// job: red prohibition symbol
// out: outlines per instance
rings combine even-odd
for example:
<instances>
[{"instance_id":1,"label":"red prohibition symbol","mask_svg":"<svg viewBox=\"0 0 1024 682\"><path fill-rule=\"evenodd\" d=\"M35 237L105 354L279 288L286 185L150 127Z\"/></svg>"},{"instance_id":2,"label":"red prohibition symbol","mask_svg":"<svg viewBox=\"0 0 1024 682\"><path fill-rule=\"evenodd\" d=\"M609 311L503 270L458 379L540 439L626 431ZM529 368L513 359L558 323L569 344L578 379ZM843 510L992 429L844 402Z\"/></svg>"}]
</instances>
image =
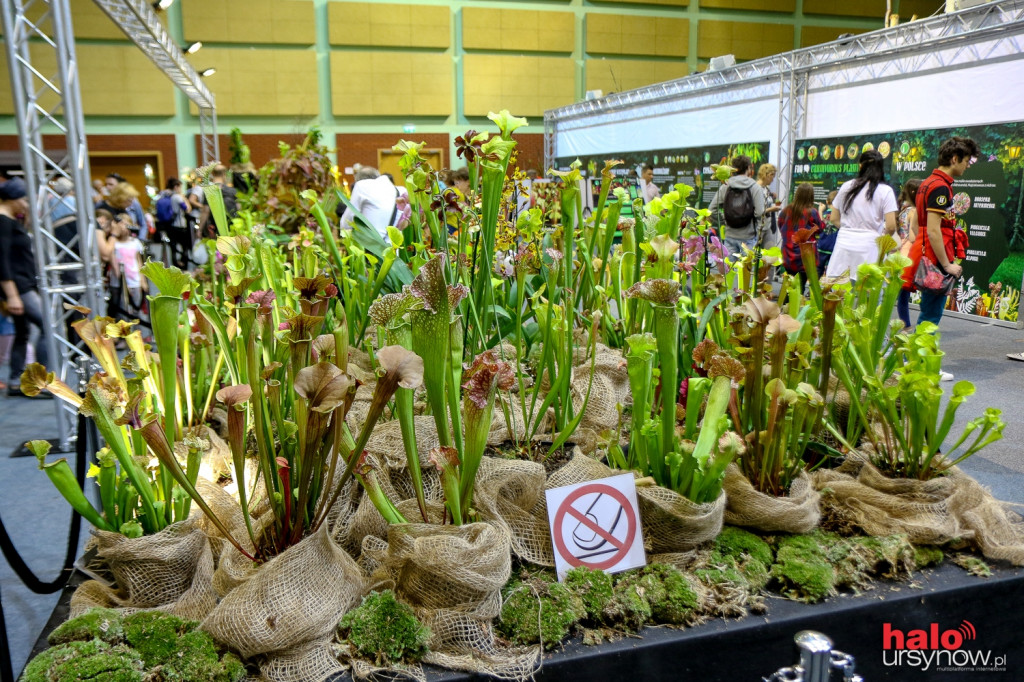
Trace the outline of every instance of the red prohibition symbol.
<instances>
[{"instance_id":1,"label":"red prohibition symbol","mask_svg":"<svg viewBox=\"0 0 1024 682\"><path fill-rule=\"evenodd\" d=\"M636 516L631 504L623 493L612 487L597 483L593 483L579 488L569 494L560 505L554 517L553 534L556 549L569 565L574 567L585 566L594 570L605 570L614 566L624 559L632 546L637 530ZM588 561L584 558L579 558L569 551L564 541L562 528L567 515L571 516L617 549L609 558L599 561ZM625 517L627 525L626 537L621 540L615 537L586 515L586 512L573 507L573 503L586 495L595 493L602 495L608 495L620 505Z\"/></svg>"}]
</instances>

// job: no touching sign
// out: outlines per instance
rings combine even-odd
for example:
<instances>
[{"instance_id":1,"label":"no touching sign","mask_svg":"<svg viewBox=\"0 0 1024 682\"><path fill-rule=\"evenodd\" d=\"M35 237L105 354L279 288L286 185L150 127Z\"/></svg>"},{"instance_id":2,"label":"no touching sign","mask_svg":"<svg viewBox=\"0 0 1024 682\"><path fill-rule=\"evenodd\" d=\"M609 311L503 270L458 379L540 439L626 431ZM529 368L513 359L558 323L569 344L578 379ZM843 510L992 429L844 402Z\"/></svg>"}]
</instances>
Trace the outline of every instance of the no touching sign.
<instances>
[{"instance_id":1,"label":"no touching sign","mask_svg":"<svg viewBox=\"0 0 1024 682\"><path fill-rule=\"evenodd\" d=\"M560 580L574 567L583 566L612 573L646 565L634 479L631 473L602 479L553 489L546 491L547 504L557 572Z\"/></svg>"}]
</instances>

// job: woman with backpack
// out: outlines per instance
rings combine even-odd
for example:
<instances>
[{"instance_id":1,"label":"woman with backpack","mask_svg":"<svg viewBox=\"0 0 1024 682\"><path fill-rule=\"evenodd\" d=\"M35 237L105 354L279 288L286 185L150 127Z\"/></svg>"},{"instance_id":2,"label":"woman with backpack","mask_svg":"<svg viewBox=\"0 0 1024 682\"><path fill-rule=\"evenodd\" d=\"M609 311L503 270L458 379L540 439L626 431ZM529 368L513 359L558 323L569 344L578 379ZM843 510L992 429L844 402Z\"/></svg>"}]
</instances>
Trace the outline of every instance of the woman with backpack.
<instances>
[{"instance_id":1,"label":"woman with backpack","mask_svg":"<svg viewBox=\"0 0 1024 682\"><path fill-rule=\"evenodd\" d=\"M182 184L179 178L173 177L168 180L155 203L155 222L158 235L171 249L171 260L176 267L186 270L188 263L188 256L192 248L192 224L189 216L191 207L182 193Z\"/></svg>"},{"instance_id":2,"label":"woman with backpack","mask_svg":"<svg viewBox=\"0 0 1024 682\"><path fill-rule=\"evenodd\" d=\"M857 280L857 270L861 264L877 262L878 257L877 238L885 234L892 235L896 229L896 216L898 207L894 190L885 181L882 155L874 149L861 153L858 176L842 185L834 203L830 221L839 227L836 243L825 274L832 279L847 272L852 280Z\"/></svg>"},{"instance_id":3,"label":"woman with backpack","mask_svg":"<svg viewBox=\"0 0 1024 682\"><path fill-rule=\"evenodd\" d=\"M814 187L806 182L799 185L795 193L793 201L779 213L778 226L782 241L783 266L788 274L800 276L802 292L806 287L808 276L805 270L796 233L802 230L810 230L812 235L799 235L803 237L807 236L809 241L815 242L825 225L814 205Z\"/></svg>"}]
</instances>

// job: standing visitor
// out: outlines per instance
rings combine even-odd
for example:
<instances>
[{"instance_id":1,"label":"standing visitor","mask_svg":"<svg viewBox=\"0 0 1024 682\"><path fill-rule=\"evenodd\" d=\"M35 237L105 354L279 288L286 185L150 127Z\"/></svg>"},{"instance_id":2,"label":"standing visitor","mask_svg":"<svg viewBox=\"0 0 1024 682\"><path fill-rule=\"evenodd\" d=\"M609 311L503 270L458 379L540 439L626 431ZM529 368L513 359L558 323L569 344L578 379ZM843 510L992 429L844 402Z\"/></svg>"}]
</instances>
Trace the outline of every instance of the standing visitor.
<instances>
[{"instance_id":1,"label":"standing visitor","mask_svg":"<svg viewBox=\"0 0 1024 682\"><path fill-rule=\"evenodd\" d=\"M918 218L915 204L917 193L922 181L918 178L910 178L903 186L899 199L901 208L897 220L897 232L900 242L900 250L901 254L908 257L918 232ZM897 301L897 313L904 325L903 332L908 333L911 329L909 310L910 287L904 284Z\"/></svg>"},{"instance_id":2,"label":"standing visitor","mask_svg":"<svg viewBox=\"0 0 1024 682\"><path fill-rule=\"evenodd\" d=\"M757 228L765 211L764 195L760 187L753 179L754 169L751 159L743 154L732 159L731 164L735 174L720 187L708 206L712 216L719 216L724 233L723 243L730 254L741 255L744 246L748 249L753 249L757 241Z\"/></svg>"},{"instance_id":3,"label":"standing visitor","mask_svg":"<svg viewBox=\"0 0 1024 682\"><path fill-rule=\"evenodd\" d=\"M763 195L765 209L761 219L758 233L760 245L764 248L772 248L781 245L781 240L778 230L778 214L781 209L781 203L770 187L776 177L777 169L773 164L765 163L758 168L757 175L757 184Z\"/></svg>"},{"instance_id":4,"label":"standing visitor","mask_svg":"<svg viewBox=\"0 0 1024 682\"><path fill-rule=\"evenodd\" d=\"M28 212L26 184L16 177L0 185L0 294L6 302L7 312L14 322L15 336L10 355L8 396L23 396L20 389L20 378L25 366L27 349L31 326L35 326L39 331L35 346L36 361L45 366L48 362L48 351L43 322L43 301L37 289L37 272L32 240L20 219Z\"/></svg>"},{"instance_id":5,"label":"standing visitor","mask_svg":"<svg viewBox=\"0 0 1024 682\"><path fill-rule=\"evenodd\" d=\"M387 227L396 225L400 208L397 200L403 195L408 201L408 194L404 187L396 187L386 176L382 176L375 168L364 166L357 171L350 201L355 210L360 212L386 243L390 244ZM352 229L355 219L355 213L347 207L341 216L340 225L342 229Z\"/></svg>"},{"instance_id":6,"label":"standing visitor","mask_svg":"<svg viewBox=\"0 0 1024 682\"><path fill-rule=\"evenodd\" d=\"M654 173L654 168L649 164L645 164L642 169L641 178L643 181L643 198L645 204L660 196L660 189L653 183Z\"/></svg>"},{"instance_id":7,"label":"standing visitor","mask_svg":"<svg viewBox=\"0 0 1024 682\"><path fill-rule=\"evenodd\" d=\"M238 213L237 197L237 191L227 183L227 168L218 163L209 173L209 183L220 188L226 220L230 222ZM218 229L205 196L205 189L201 195L202 201L201 213L198 222L198 231L201 238L211 238L216 237Z\"/></svg>"},{"instance_id":8,"label":"standing visitor","mask_svg":"<svg viewBox=\"0 0 1024 682\"><path fill-rule=\"evenodd\" d=\"M799 245L796 241L796 234L801 230L809 230L814 234L808 238L813 242L824 228L825 224L814 206L814 187L806 182L799 185L795 193L793 202L780 212L778 219L778 226L782 241L783 266L790 275L799 275L802 291L806 288L808 276L804 268Z\"/></svg>"},{"instance_id":9,"label":"standing visitor","mask_svg":"<svg viewBox=\"0 0 1024 682\"><path fill-rule=\"evenodd\" d=\"M885 182L882 154L874 150L870 150L860 155L860 168L857 178L843 184L835 199L830 221L839 227L836 243L826 271L827 277L836 277L848 272L851 279L856 281L858 268L861 264L877 262L878 256L877 238L885 234L893 235L896 228L897 203L895 193Z\"/></svg>"},{"instance_id":10,"label":"standing visitor","mask_svg":"<svg viewBox=\"0 0 1024 682\"><path fill-rule=\"evenodd\" d=\"M921 259L926 258L944 272L957 278L962 275L962 267L954 262L955 247L956 217L951 210L953 202L952 184L955 179L961 177L977 159L980 149L973 139L962 137L952 137L943 142L938 152L938 167L921 183L916 196L916 208L919 224L918 235L910 251L911 265L904 271L903 278L907 286L913 287L914 277ZM928 321L938 325L942 317L948 294L922 290L918 323ZM953 374L942 371L939 377L944 381L953 380Z\"/></svg>"},{"instance_id":11,"label":"standing visitor","mask_svg":"<svg viewBox=\"0 0 1024 682\"><path fill-rule=\"evenodd\" d=\"M165 188L158 196L155 207L157 231L161 238L166 237L171 253L171 259L174 265L182 270L187 269L189 254L192 248L192 224L189 217L191 207L188 201L181 193L182 185L180 179L173 177L167 181Z\"/></svg>"},{"instance_id":12,"label":"standing visitor","mask_svg":"<svg viewBox=\"0 0 1024 682\"><path fill-rule=\"evenodd\" d=\"M816 244L818 257L818 265L817 270L819 277L823 276L831 257L838 234L838 227L831 222L831 216L835 199L838 194L838 190L831 190L827 196L826 201L818 206L819 212L825 225L824 229L818 237Z\"/></svg>"}]
</instances>

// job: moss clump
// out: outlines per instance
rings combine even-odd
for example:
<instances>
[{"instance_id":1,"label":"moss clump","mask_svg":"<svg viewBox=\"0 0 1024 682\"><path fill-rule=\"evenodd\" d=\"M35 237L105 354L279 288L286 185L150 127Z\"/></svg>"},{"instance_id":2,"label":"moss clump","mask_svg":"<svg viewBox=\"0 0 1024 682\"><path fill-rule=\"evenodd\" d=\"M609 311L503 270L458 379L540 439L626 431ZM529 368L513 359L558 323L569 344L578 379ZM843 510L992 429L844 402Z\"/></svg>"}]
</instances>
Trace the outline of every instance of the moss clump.
<instances>
[{"instance_id":1,"label":"moss clump","mask_svg":"<svg viewBox=\"0 0 1024 682\"><path fill-rule=\"evenodd\" d=\"M216 646L209 634L197 628L186 633L180 638L176 652L153 670L150 675L157 673L156 679L166 682L189 682L195 680L203 680L211 682L237 682L245 677L245 668L239 659L232 654L225 654L221 660Z\"/></svg>"},{"instance_id":2,"label":"moss clump","mask_svg":"<svg viewBox=\"0 0 1024 682\"><path fill-rule=\"evenodd\" d=\"M612 576L602 571L597 571L581 566L568 572L564 581L564 585L580 597L585 608L586 618L592 621L600 620L604 607L612 597L614 588Z\"/></svg>"},{"instance_id":3,"label":"moss clump","mask_svg":"<svg viewBox=\"0 0 1024 682\"><path fill-rule=\"evenodd\" d=\"M754 534L740 528L731 526L725 526L720 534L715 540L715 548L724 556L732 557L742 563L746 556L758 561L765 567L771 566L773 559L773 553L770 545L761 538Z\"/></svg>"},{"instance_id":4,"label":"moss clump","mask_svg":"<svg viewBox=\"0 0 1024 682\"><path fill-rule=\"evenodd\" d=\"M958 554L953 558L953 562L965 570L970 574L979 577L990 577L992 574L991 567L982 559L969 554Z\"/></svg>"},{"instance_id":5,"label":"moss clump","mask_svg":"<svg viewBox=\"0 0 1024 682\"><path fill-rule=\"evenodd\" d=\"M915 566L914 557L914 549L906 535L900 534L885 536L861 536L849 538L848 542L852 545L852 553L860 554L863 558L865 573L871 575L893 580L908 576Z\"/></svg>"},{"instance_id":6,"label":"moss clump","mask_svg":"<svg viewBox=\"0 0 1024 682\"><path fill-rule=\"evenodd\" d=\"M74 641L87 641L96 638L113 644L122 640L124 632L120 613L112 609L96 608L88 611L79 617L71 619L57 627L48 637L49 645L54 646Z\"/></svg>"},{"instance_id":7,"label":"moss clump","mask_svg":"<svg viewBox=\"0 0 1024 682\"><path fill-rule=\"evenodd\" d=\"M923 568L941 564L944 558L944 553L940 548L932 546L914 546L914 563L917 568Z\"/></svg>"},{"instance_id":8,"label":"moss clump","mask_svg":"<svg viewBox=\"0 0 1024 682\"><path fill-rule=\"evenodd\" d=\"M159 666L180 652L179 638L196 627L197 623L183 620L175 616L155 611L142 611L125 616L123 620L125 641L139 653L147 667Z\"/></svg>"},{"instance_id":9,"label":"moss clump","mask_svg":"<svg viewBox=\"0 0 1024 682\"><path fill-rule=\"evenodd\" d=\"M650 576L640 576L636 573L622 578L616 582L612 597L606 604L602 613L603 619L610 625L630 631L637 631L652 618L652 609L647 597L651 583Z\"/></svg>"},{"instance_id":10,"label":"moss clump","mask_svg":"<svg viewBox=\"0 0 1024 682\"><path fill-rule=\"evenodd\" d=\"M824 599L835 590L836 575L824 548L828 546L821 544L821 534L781 536L777 550L775 564L771 567L770 575L779 584L781 593L785 596L799 601L814 602Z\"/></svg>"},{"instance_id":11,"label":"moss clump","mask_svg":"<svg viewBox=\"0 0 1024 682\"><path fill-rule=\"evenodd\" d=\"M553 649L571 633L573 627L588 614L583 600L575 591L560 583L546 583L539 579L514 581L505 588L504 602L497 627L504 637L514 642L527 645L541 642L546 649Z\"/></svg>"},{"instance_id":12,"label":"moss clump","mask_svg":"<svg viewBox=\"0 0 1024 682\"><path fill-rule=\"evenodd\" d=\"M45 651L31 661L24 671L22 679L26 682L71 682L79 680L94 680L106 682L143 682L145 667L135 652L125 646L113 646L99 639L93 639L88 641L75 641L59 645Z\"/></svg>"},{"instance_id":13,"label":"moss clump","mask_svg":"<svg viewBox=\"0 0 1024 682\"><path fill-rule=\"evenodd\" d=\"M700 599L684 574L673 566L655 563L647 566L640 570L641 578L647 588L646 597L651 608L652 617L655 622L676 625L688 624L694 621L700 609Z\"/></svg>"},{"instance_id":14,"label":"moss clump","mask_svg":"<svg viewBox=\"0 0 1024 682\"><path fill-rule=\"evenodd\" d=\"M345 615L339 624L339 628L360 654L373 658L381 665L393 664L403 660L418 661L426 652L431 633L417 618L411 607L399 601L390 589L370 594L364 598L362 604Z\"/></svg>"}]
</instances>

